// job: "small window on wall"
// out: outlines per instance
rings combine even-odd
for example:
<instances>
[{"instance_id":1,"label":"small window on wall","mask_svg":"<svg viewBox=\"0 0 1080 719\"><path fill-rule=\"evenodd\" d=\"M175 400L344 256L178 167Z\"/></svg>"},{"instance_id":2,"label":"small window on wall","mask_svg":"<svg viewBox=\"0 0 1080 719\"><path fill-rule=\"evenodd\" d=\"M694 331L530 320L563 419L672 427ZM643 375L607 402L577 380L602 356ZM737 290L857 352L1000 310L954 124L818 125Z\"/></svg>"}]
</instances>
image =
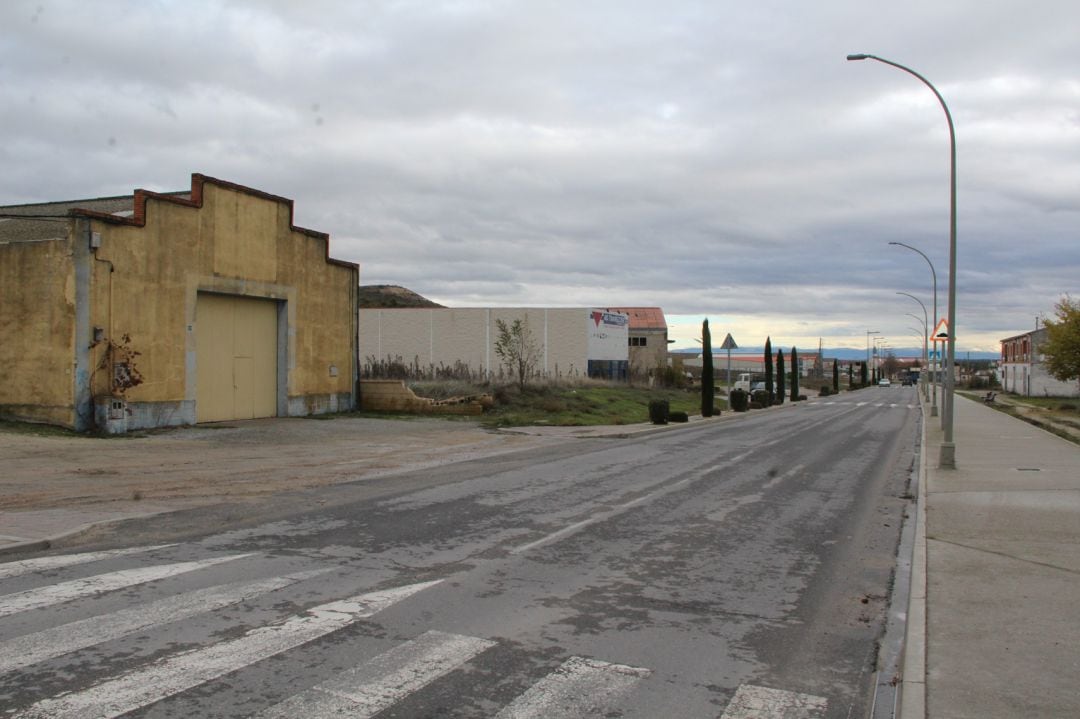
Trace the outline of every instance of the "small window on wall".
<instances>
[{"instance_id":1,"label":"small window on wall","mask_svg":"<svg viewBox=\"0 0 1080 719\"><path fill-rule=\"evenodd\" d=\"M647 338L643 337L629 337L628 340L629 346L638 346L640 347L647 346Z\"/></svg>"}]
</instances>

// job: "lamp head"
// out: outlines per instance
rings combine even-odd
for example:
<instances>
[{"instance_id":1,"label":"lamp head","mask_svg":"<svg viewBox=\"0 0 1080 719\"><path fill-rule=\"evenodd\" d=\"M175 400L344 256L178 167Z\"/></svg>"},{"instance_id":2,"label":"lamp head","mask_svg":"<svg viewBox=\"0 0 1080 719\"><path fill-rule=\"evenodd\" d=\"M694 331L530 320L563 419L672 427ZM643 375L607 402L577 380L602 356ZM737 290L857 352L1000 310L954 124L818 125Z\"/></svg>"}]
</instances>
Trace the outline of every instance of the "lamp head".
<instances>
[{"instance_id":1,"label":"lamp head","mask_svg":"<svg viewBox=\"0 0 1080 719\"><path fill-rule=\"evenodd\" d=\"M866 54L860 53L858 54L849 54L846 59L849 61L858 61L868 59L872 56Z\"/></svg>"}]
</instances>

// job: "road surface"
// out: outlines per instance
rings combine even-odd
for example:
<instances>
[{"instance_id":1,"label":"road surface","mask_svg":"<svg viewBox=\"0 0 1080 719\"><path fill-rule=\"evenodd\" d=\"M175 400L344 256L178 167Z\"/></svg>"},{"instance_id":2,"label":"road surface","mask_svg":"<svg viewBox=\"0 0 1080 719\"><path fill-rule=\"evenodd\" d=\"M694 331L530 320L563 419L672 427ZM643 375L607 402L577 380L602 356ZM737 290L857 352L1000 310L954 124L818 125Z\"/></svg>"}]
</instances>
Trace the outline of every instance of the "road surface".
<instances>
[{"instance_id":1,"label":"road surface","mask_svg":"<svg viewBox=\"0 0 1080 719\"><path fill-rule=\"evenodd\" d=\"M248 511L205 509L127 523L100 545L0 563L0 704L6 716L275 717L668 717L781 718L860 717L866 715L901 523L909 506L918 414L913 390L891 387L820 399L743 418L626 439L589 440L295 494Z\"/></svg>"}]
</instances>

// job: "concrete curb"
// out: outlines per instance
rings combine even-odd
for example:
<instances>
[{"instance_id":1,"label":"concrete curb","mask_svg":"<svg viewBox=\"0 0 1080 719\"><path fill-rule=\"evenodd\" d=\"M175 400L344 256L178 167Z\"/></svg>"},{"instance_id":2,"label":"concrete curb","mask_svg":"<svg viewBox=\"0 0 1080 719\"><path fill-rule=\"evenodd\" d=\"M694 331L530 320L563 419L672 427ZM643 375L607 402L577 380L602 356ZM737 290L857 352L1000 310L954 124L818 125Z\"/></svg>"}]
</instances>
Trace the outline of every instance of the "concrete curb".
<instances>
[{"instance_id":1,"label":"concrete curb","mask_svg":"<svg viewBox=\"0 0 1080 719\"><path fill-rule=\"evenodd\" d=\"M65 540L71 539L100 527L115 523L136 519L142 519L177 511L181 511L191 507L178 507L174 509L164 509L151 512L114 517L85 523L68 530L47 537L0 545L0 556L48 550L55 544Z\"/></svg>"},{"instance_id":2,"label":"concrete curb","mask_svg":"<svg viewBox=\"0 0 1080 719\"><path fill-rule=\"evenodd\" d=\"M931 419L926 410L925 402L921 401L922 415L916 514L915 539L913 548L905 641L898 716L902 719L926 719L926 617L927 583L926 509L928 464L930 453L927 444L927 425Z\"/></svg>"}]
</instances>

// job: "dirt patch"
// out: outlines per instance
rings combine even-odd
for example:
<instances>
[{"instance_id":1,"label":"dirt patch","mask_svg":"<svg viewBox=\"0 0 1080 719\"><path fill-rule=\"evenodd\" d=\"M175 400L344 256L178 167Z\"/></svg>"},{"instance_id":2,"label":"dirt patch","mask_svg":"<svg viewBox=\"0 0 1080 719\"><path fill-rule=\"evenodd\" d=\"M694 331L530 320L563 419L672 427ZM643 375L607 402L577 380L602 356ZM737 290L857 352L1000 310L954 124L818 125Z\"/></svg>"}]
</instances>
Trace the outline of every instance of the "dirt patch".
<instances>
[{"instance_id":1,"label":"dirt patch","mask_svg":"<svg viewBox=\"0 0 1080 719\"><path fill-rule=\"evenodd\" d=\"M252 499L279 492L328 485L547 445L565 440L559 438L490 432L471 422L430 419L401 421L343 416L332 420L270 419L177 429L136 438L98 438L78 436L43 436L0 431L0 510L18 511L138 502L156 506L189 507L219 502Z\"/></svg>"}]
</instances>

